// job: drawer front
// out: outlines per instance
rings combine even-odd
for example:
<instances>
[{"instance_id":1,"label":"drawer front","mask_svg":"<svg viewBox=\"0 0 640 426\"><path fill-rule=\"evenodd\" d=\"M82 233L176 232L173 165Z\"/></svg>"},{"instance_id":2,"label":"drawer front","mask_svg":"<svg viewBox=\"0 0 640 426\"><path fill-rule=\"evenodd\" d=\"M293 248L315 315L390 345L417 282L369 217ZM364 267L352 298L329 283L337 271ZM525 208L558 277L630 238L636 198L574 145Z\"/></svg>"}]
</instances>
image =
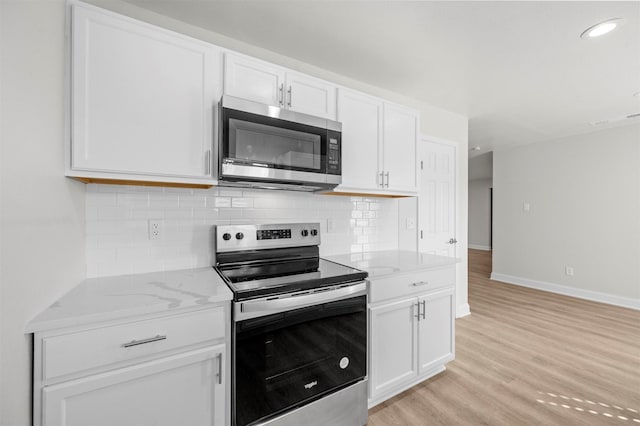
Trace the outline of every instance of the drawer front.
<instances>
[{"instance_id":1,"label":"drawer front","mask_svg":"<svg viewBox=\"0 0 640 426\"><path fill-rule=\"evenodd\" d=\"M161 352L201 343L224 337L226 324L224 307L216 308L192 313L99 328L73 333L44 338L42 343L43 357L43 366L42 371L43 381L65 375L155 354Z\"/></svg>"},{"instance_id":2,"label":"drawer front","mask_svg":"<svg viewBox=\"0 0 640 426\"><path fill-rule=\"evenodd\" d=\"M455 266L440 269L420 271L409 274L400 274L378 279L370 279L370 302L373 303L385 300L414 295L449 286L455 286Z\"/></svg>"}]
</instances>

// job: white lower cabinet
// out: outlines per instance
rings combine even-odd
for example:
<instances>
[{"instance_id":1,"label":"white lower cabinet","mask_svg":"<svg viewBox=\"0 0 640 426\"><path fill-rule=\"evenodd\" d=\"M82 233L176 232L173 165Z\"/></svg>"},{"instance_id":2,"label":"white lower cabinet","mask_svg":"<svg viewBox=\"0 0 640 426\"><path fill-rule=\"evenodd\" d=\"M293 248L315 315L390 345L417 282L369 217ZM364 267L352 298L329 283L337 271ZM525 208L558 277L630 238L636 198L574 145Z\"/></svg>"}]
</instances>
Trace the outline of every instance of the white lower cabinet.
<instances>
[{"instance_id":1,"label":"white lower cabinet","mask_svg":"<svg viewBox=\"0 0 640 426\"><path fill-rule=\"evenodd\" d=\"M220 376L225 356L225 345L218 345L119 369L45 387L43 391L43 425L86 426L123 426L146 425L166 426L185 425L225 425L225 396Z\"/></svg>"},{"instance_id":2,"label":"white lower cabinet","mask_svg":"<svg viewBox=\"0 0 640 426\"><path fill-rule=\"evenodd\" d=\"M418 328L419 374L427 374L435 369L439 368L454 358L454 344L455 340L454 331L454 289L447 289L419 297L418 301L424 312L424 317L421 317Z\"/></svg>"},{"instance_id":3,"label":"white lower cabinet","mask_svg":"<svg viewBox=\"0 0 640 426\"><path fill-rule=\"evenodd\" d=\"M413 316L416 299L412 298L395 302L384 303L370 309L371 343L371 356L370 383L371 389L370 398L375 398L389 390L393 390L404 383L415 379L418 374L416 335L418 325Z\"/></svg>"},{"instance_id":4,"label":"white lower cabinet","mask_svg":"<svg viewBox=\"0 0 640 426\"><path fill-rule=\"evenodd\" d=\"M169 315L137 321L110 323L89 327L46 331L34 335L34 426L125 426L144 425L221 426L229 424L229 386L227 362L229 351L229 309L228 304L188 313ZM66 357L60 356L62 346L68 348ZM88 357L95 361L86 362Z\"/></svg>"},{"instance_id":5,"label":"white lower cabinet","mask_svg":"<svg viewBox=\"0 0 640 426\"><path fill-rule=\"evenodd\" d=\"M390 294L388 288L376 290L376 286L387 287L393 279L385 278L377 282L374 278L370 284L373 290L369 312L370 317L369 398L369 407L373 406L444 370L445 364L454 358L454 315L455 273L452 268L445 275L451 277L450 285L443 287L440 281L444 271L429 271L396 278L396 294ZM385 295L386 299L376 299L375 295ZM430 289L431 284L438 288Z\"/></svg>"}]
</instances>

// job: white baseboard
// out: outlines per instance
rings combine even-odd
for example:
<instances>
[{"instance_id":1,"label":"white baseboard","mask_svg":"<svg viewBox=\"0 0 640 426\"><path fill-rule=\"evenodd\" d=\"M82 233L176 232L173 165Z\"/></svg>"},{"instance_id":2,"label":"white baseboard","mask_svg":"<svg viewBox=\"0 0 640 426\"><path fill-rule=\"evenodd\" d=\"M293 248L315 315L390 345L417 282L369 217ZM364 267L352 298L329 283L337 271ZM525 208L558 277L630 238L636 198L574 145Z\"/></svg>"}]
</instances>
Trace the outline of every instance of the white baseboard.
<instances>
[{"instance_id":1,"label":"white baseboard","mask_svg":"<svg viewBox=\"0 0 640 426\"><path fill-rule=\"evenodd\" d=\"M468 244L468 248L473 249L487 251L491 251L491 247L482 245L470 244Z\"/></svg>"},{"instance_id":2,"label":"white baseboard","mask_svg":"<svg viewBox=\"0 0 640 426\"><path fill-rule=\"evenodd\" d=\"M459 318L467 316L471 314L470 309L470 307L468 303L464 303L466 304L459 305L457 306L456 311L456 318Z\"/></svg>"},{"instance_id":3,"label":"white baseboard","mask_svg":"<svg viewBox=\"0 0 640 426\"><path fill-rule=\"evenodd\" d=\"M637 310L640 310L640 299L622 297L594 291L575 288L552 283L492 272L490 279L521 286L545 291L574 297Z\"/></svg>"}]
</instances>

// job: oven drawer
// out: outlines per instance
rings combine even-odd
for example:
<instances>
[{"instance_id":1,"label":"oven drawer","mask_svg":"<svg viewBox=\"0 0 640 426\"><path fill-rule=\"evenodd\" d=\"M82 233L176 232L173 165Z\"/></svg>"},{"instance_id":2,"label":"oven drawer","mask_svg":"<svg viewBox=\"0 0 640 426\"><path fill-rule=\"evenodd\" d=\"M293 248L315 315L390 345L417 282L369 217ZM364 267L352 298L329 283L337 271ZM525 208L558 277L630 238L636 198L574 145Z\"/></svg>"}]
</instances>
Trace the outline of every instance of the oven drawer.
<instances>
[{"instance_id":1,"label":"oven drawer","mask_svg":"<svg viewBox=\"0 0 640 426\"><path fill-rule=\"evenodd\" d=\"M148 356L161 352L198 344L224 337L226 325L224 307L218 307L192 313L170 316L161 318L99 328L73 333L43 338L42 343L43 358L42 379L47 380L61 376Z\"/></svg>"},{"instance_id":2,"label":"oven drawer","mask_svg":"<svg viewBox=\"0 0 640 426\"><path fill-rule=\"evenodd\" d=\"M379 301L413 295L449 286L455 286L455 265L441 269L427 270L405 274L397 274L383 278L370 278L370 302L374 303Z\"/></svg>"}]
</instances>

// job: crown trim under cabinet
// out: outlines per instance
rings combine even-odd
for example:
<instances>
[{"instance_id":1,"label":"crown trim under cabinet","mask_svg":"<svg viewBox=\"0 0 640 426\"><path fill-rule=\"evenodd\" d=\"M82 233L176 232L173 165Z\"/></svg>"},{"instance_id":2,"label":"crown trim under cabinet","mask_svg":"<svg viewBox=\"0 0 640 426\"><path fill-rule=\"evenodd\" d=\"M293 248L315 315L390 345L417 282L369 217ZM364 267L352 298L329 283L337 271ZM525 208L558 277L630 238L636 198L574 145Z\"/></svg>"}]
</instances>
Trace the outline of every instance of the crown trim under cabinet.
<instances>
[{"instance_id":1,"label":"crown trim under cabinet","mask_svg":"<svg viewBox=\"0 0 640 426\"><path fill-rule=\"evenodd\" d=\"M193 184L210 186L215 184L214 107L221 95L222 79L222 50L210 44L83 3L74 2L70 4L71 22L68 52L70 60L70 124L67 154L67 176L78 178L157 182L168 184Z\"/></svg>"}]
</instances>

